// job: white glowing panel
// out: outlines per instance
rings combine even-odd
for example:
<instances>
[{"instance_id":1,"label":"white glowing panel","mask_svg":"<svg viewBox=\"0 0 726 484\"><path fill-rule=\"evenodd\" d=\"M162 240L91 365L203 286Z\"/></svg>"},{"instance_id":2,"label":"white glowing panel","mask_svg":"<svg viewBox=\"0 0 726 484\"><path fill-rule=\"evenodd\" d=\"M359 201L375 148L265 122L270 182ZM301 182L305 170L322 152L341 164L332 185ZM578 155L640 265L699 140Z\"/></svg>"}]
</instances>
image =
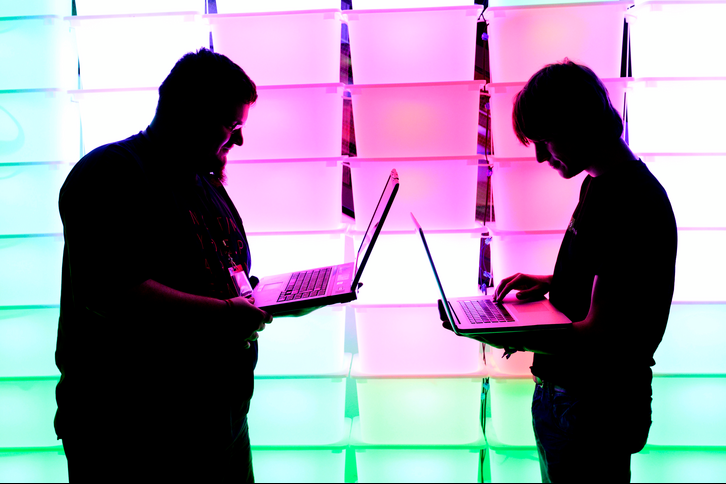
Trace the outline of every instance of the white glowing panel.
<instances>
[{"instance_id":1,"label":"white glowing panel","mask_svg":"<svg viewBox=\"0 0 726 484\"><path fill-rule=\"evenodd\" d=\"M709 482L717 483L726 482L726 448L689 448L685 447L673 448L647 448L631 457L631 482L653 483L698 482L704 483Z\"/></svg>"},{"instance_id":2,"label":"white glowing panel","mask_svg":"<svg viewBox=\"0 0 726 484\"><path fill-rule=\"evenodd\" d=\"M479 98L482 81L463 81L458 82L385 85L358 85L350 86L356 134L357 155L363 157L418 157L441 156L470 156L476 153Z\"/></svg>"},{"instance_id":3,"label":"white glowing panel","mask_svg":"<svg viewBox=\"0 0 726 484\"><path fill-rule=\"evenodd\" d=\"M459 81L472 80L474 76L477 18L482 9L481 5L423 9L419 8L399 10L347 11L351 54L353 61L353 77L358 84ZM364 8L355 2L355 9Z\"/></svg>"},{"instance_id":4,"label":"white glowing panel","mask_svg":"<svg viewBox=\"0 0 726 484\"><path fill-rule=\"evenodd\" d=\"M342 166L337 159L328 160L264 160L242 163L228 163L226 168L227 180L226 189L243 219L246 230L253 232L330 230L339 227L341 220L341 192Z\"/></svg>"},{"instance_id":5,"label":"white glowing panel","mask_svg":"<svg viewBox=\"0 0 726 484\"><path fill-rule=\"evenodd\" d=\"M624 12L632 3L628 1L546 6L516 7L490 7L485 12L488 28L492 82L526 82L533 74L546 65L561 61L566 57L575 62L589 66L600 78L612 78L620 76Z\"/></svg>"},{"instance_id":6,"label":"white glowing panel","mask_svg":"<svg viewBox=\"0 0 726 484\"><path fill-rule=\"evenodd\" d=\"M678 253L676 263L676 274L675 289L673 300L680 302L698 302L709 301L726 302L726 280L721 276L726 270L726 258L723 253L726 242L726 230L678 230Z\"/></svg>"},{"instance_id":7,"label":"white glowing panel","mask_svg":"<svg viewBox=\"0 0 726 484\"><path fill-rule=\"evenodd\" d=\"M158 98L158 90L154 88L137 89L97 90L72 91L73 99L78 103L80 112L83 139L84 153L88 153L97 147L105 144L125 139L145 129L154 117Z\"/></svg>"},{"instance_id":8,"label":"white glowing panel","mask_svg":"<svg viewBox=\"0 0 726 484\"><path fill-rule=\"evenodd\" d=\"M491 446L491 440L488 449L488 462L490 467L491 477L491 482L502 483L542 483L537 449L532 447L528 448L517 448L497 447Z\"/></svg>"},{"instance_id":9,"label":"white glowing panel","mask_svg":"<svg viewBox=\"0 0 726 484\"><path fill-rule=\"evenodd\" d=\"M243 160L290 158L340 157L341 151L343 99L343 83L287 86L263 86L257 88L258 100L249 108L249 117L243 129L244 145L240 147L235 146L228 155L228 160Z\"/></svg>"},{"instance_id":10,"label":"white glowing panel","mask_svg":"<svg viewBox=\"0 0 726 484\"><path fill-rule=\"evenodd\" d=\"M355 10L378 9L392 9L415 8L446 7L459 6L472 6L475 0L353 0L353 7Z\"/></svg>"},{"instance_id":11,"label":"white glowing panel","mask_svg":"<svg viewBox=\"0 0 726 484\"><path fill-rule=\"evenodd\" d=\"M489 4L490 7L502 7L525 6L548 5L577 4L598 3L605 1L619 1L617 0L492 0Z\"/></svg>"},{"instance_id":12,"label":"white glowing panel","mask_svg":"<svg viewBox=\"0 0 726 484\"><path fill-rule=\"evenodd\" d=\"M0 482L31 483L64 483L69 481L67 460L62 450L52 450L50 451L12 451L0 452Z\"/></svg>"},{"instance_id":13,"label":"white glowing panel","mask_svg":"<svg viewBox=\"0 0 726 484\"><path fill-rule=\"evenodd\" d=\"M54 308L45 309L0 310L0 378L9 377L51 376L59 374L54 358L57 335L59 310Z\"/></svg>"},{"instance_id":14,"label":"white glowing panel","mask_svg":"<svg viewBox=\"0 0 726 484\"><path fill-rule=\"evenodd\" d=\"M356 219L355 229L365 231L379 202L382 189L392 169L396 169L401 181L397 195L385 222L385 230L408 230L414 227L410 215L411 211L425 230L472 228L475 224L475 211L477 191L477 169L478 157L460 158L449 157L433 158L379 159L366 159L358 157L350 159L351 173Z\"/></svg>"},{"instance_id":15,"label":"white glowing panel","mask_svg":"<svg viewBox=\"0 0 726 484\"><path fill-rule=\"evenodd\" d=\"M365 373L384 375L439 375L469 373L476 372L481 366L481 343L469 338L460 337L442 327L437 304L410 306L365 306L355 305L356 329L360 370Z\"/></svg>"},{"instance_id":16,"label":"white glowing panel","mask_svg":"<svg viewBox=\"0 0 726 484\"><path fill-rule=\"evenodd\" d=\"M59 191L71 168L70 164L30 165L0 165L0 235L19 234L37 234L62 233L63 229L58 210L58 201Z\"/></svg>"},{"instance_id":17,"label":"white glowing panel","mask_svg":"<svg viewBox=\"0 0 726 484\"><path fill-rule=\"evenodd\" d=\"M407 233L391 234L384 233L379 236L361 279L364 285L359 291L358 300L361 304L434 304L441 296L419 234L412 231ZM452 231L426 232L426 239L447 297L479 295L477 287L481 229L456 232ZM356 248L360 242L361 235L356 237Z\"/></svg>"},{"instance_id":18,"label":"white glowing panel","mask_svg":"<svg viewBox=\"0 0 726 484\"><path fill-rule=\"evenodd\" d=\"M60 235L51 237L22 237L0 238L0 302L0 306L45 305L59 305L60 295L63 239Z\"/></svg>"},{"instance_id":19,"label":"white glowing panel","mask_svg":"<svg viewBox=\"0 0 726 484\"><path fill-rule=\"evenodd\" d=\"M144 87L155 87L160 85L180 58L187 53L209 45L208 29L201 21L201 17L189 12L173 14L154 14L115 16L78 16L69 18L76 36L81 73L81 84L84 89L98 89Z\"/></svg>"},{"instance_id":20,"label":"white glowing panel","mask_svg":"<svg viewBox=\"0 0 726 484\"><path fill-rule=\"evenodd\" d=\"M339 264L352 261L352 240L344 235L342 230L324 233L310 234L293 233L265 234L247 233L252 257L252 274L260 277Z\"/></svg>"},{"instance_id":21,"label":"white glowing panel","mask_svg":"<svg viewBox=\"0 0 726 484\"><path fill-rule=\"evenodd\" d=\"M257 85L279 85L332 83L340 81L340 51L341 19L339 2L336 9L302 12L284 12L269 14L224 14L208 15L204 17L210 24L215 52L223 54L242 67Z\"/></svg>"},{"instance_id":22,"label":"white glowing panel","mask_svg":"<svg viewBox=\"0 0 726 484\"><path fill-rule=\"evenodd\" d=\"M0 90L27 89L49 89L56 88L65 89L74 88L77 84L77 59L73 44L73 39L67 23L60 16L36 16L32 17L14 17L0 18L0 45L4 46L0 51L0 64L4 67L0 78Z\"/></svg>"},{"instance_id":23,"label":"white glowing panel","mask_svg":"<svg viewBox=\"0 0 726 484\"><path fill-rule=\"evenodd\" d=\"M75 0L76 4L77 14L82 16L99 15L140 14L172 12L184 12L188 11L205 12L205 0Z\"/></svg>"},{"instance_id":24,"label":"white glowing panel","mask_svg":"<svg viewBox=\"0 0 726 484\"><path fill-rule=\"evenodd\" d=\"M726 304L680 304L676 303L671 306L666 332L654 356L657 365L653 368L654 374L726 374L726 353L722 350L726 344ZM698 348L697 355L693 354L694 348Z\"/></svg>"},{"instance_id":25,"label":"white glowing panel","mask_svg":"<svg viewBox=\"0 0 726 484\"><path fill-rule=\"evenodd\" d=\"M0 381L0 448L15 447L44 447L55 446L59 445L53 426L53 421L57 407L55 399L55 390L57 379L50 380L34 380Z\"/></svg>"},{"instance_id":26,"label":"white glowing panel","mask_svg":"<svg viewBox=\"0 0 726 484\"><path fill-rule=\"evenodd\" d=\"M255 372L257 376L270 375L320 375L337 373L343 370L346 361L344 351L346 308L342 305L333 305L319 309L308 315L301 317L278 317L260 333L259 358Z\"/></svg>"},{"instance_id":27,"label":"white glowing panel","mask_svg":"<svg viewBox=\"0 0 726 484\"><path fill-rule=\"evenodd\" d=\"M726 111L726 79L671 79L639 79L632 83L632 92L628 94L629 134L630 146L633 151L643 153L726 153L726 139L723 135L726 130L726 118L719 113ZM673 99L678 99L676 116L673 110Z\"/></svg>"},{"instance_id":28,"label":"white glowing panel","mask_svg":"<svg viewBox=\"0 0 726 484\"><path fill-rule=\"evenodd\" d=\"M486 365L491 376L507 376L511 377L516 376L527 377L531 377L531 372L530 368L533 363L533 357L534 353L519 351L511 355L507 358L504 357L504 350L486 345L485 350Z\"/></svg>"},{"instance_id":29,"label":"white glowing panel","mask_svg":"<svg viewBox=\"0 0 726 484\"><path fill-rule=\"evenodd\" d=\"M726 57L717 54L716 46L726 46L726 32L723 28L723 21L726 16L726 2L700 2L682 1L678 2L646 1L628 12L625 18L629 21L633 72L639 77L711 77L726 76Z\"/></svg>"},{"instance_id":30,"label":"white glowing panel","mask_svg":"<svg viewBox=\"0 0 726 484\"><path fill-rule=\"evenodd\" d=\"M372 449L355 447L358 482L379 483L419 483L423 482L432 483L478 483L479 449L416 448Z\"/></svg>"},{"instance_id":31,"label":"white glowing panel","mask_svg":"<svg viewBox=\"0 0 726 484\"><path fill-rule=\"evenodd\" d=\"M640 156L663 186L668 194L679 227L726 228L726 211L719 208L726 206L726 194L723 189L721 181L726 179L726 156L646 156Z\"/></svg>"},{"instance_id":32,"label":"white glowing panel","mask_svg":"<svg viewBox=\"0 0 726 484\"><path fill-rule=\"evenodd\" d=\"M294 482L303 483L345 483L345 468L346 452L344 448L333 450L319 450L315 449L295 450L263 450L254 448L254 442L252 451L255 481L267 483L290 483Z\"/></svg>"},{"instance_id":33,"label":"white glowing panel","mask_svg":"<svg viewBox=\"0 0 726 484\"><path fill-rule=\"evenodd\" d=\"M496 158L490 158L493 162L492 189L496 214L496 228L500 231L522 231L565 230L578 203L582 182L588 173L584 172L569 180L562 178L560 174L547 163L537 163L535 159L529 159L514 161L500 161Z\"/></svg>"},{"instance_id":34,"label":"white glowing panel","mask_svg":"<svg viewBox=\"0 0 726 484\"><path fill-rule=\"evenodd\" d=\"M38 16L50 15L59 16L66 16L71 15L71 11L72 3L65 0L24 0L20 2L14 0L0 0L0 17Z\"/></svg>"},{"instance_id":35,"label":"white glowing panel","mask_svg":"<svg viewBox=\"0 0 726 484\"><path fill-rule=\"evenodd\" d=\"M490 95L492 136L494 153L497 158L516 158L535 157L535 150L532 142L527 148L517 139L513 127L512 116L515 98L524 86L526 82L488 84L486 88ZM621 114L624 110L625 96L628 78L617 79L602 79L607 90L612 104Z\"/></svg>"},{"instance_id":36,"label":"white glowing panel","mask_svg":"<svg viewBox=\"0 0 726 484\"><path fill-rule=\"evenodd\" d=\"M535 382L530 378L491 378L489 395L491 408L491 421L498 441L505 445L514 446L532 446L536 445L532 423L531 408Z\"/></svg>"},{"instance_id":37,"label":"white glowing panel","mask_svg":"<svg viewBox=\"0 0 726 484\"><path fill-rule=\"evenodd\" d=\"M341 0L277 0L273 2L268 1L250 0L216 0L217 14L242 13L283 12L329 9L340 9L341 5Z\"/></svg>"},{"instance_id":38,"label":"white glowing panel","mask_svg":"<svg viewBox=\"0 0 726 484\"><path fill-rule=\"evenodd\" d=\"M255 391L248 417L250 439L253 445L309 445L337 443L345 437L346 426L345 415L345 377L336 378L293 378L255 379Z\"/></svg>"},{"instance_id":39,"label":"white glowing panel","mask_svg":"<svg viewBox=\"0 0 726 484\"><path fill-rule=\"evenodd\" d=\"M521 234L493 235L491 245L491 251L492 271L495 279L498 283L505 278L520 272L525 274L546 275L552 275L564 233L544 234Z\"/></svg>"},{"instance_id":40,"label":"white glowing panel","mask_svg":"<svg viewBox=\"0 0 726 484\"><path fill-rule=\"evenodd\" d=\"M653 377L652 425L648 439L648 445L711 446L726 446L726 414L723 410L723 402L726 397L726 377Z\"/></svg>"}]
</instances>

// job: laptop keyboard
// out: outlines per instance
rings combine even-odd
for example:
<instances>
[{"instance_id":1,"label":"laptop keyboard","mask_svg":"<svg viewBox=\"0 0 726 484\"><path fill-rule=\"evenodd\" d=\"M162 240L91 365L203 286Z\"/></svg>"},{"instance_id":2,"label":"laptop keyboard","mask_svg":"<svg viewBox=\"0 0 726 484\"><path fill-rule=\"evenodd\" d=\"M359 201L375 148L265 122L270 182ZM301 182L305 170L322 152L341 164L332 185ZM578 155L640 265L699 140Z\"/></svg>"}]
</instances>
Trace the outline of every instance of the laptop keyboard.
<instances>
[{"instance_id":1,"label":"laptop keyboard","mask_svg":"<svg viewBox=\"0 0 726 484\"><path fill-rule=\"evenodd\" d=\"M467 301L458 301L468 318L471 324L494 323L513 322L514 319L503 306L495 303L488 298L483 300Z\"/></svg>"},{"instance_id":2,"label":"laptop keyboard","mask_svg":"<svg viewBox=\"0 0 726 484\"><path fill-rule=\"evenodd\" d=\"M310 298L325 295L329 281L332 267L329 267L293 273L286 289L281 293L278 299L279 302Z\"/></svg>"}]
</instances>

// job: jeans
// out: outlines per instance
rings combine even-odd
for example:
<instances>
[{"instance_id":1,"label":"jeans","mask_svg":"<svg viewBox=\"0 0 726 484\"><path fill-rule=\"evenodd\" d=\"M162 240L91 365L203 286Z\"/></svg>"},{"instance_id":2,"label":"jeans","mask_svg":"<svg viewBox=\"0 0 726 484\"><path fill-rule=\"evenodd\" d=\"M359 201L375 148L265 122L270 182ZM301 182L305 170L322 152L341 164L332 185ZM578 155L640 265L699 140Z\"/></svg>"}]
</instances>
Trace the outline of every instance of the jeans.
<instances>
[{"instance_id":1,"label":"jeans","mask_svg":"<svg viewBox=\"0 0 726 484\"><path fill-rule=\"evenodd\" d=\"M611 388L607 385L602 385L599 393L579 394L545 382L536 386L532 406L533 424L540 462L542 482L630 482L630 454L639 452L645 444L650 426L650 399L631 399L631 394L621 394L616 387Z\"/></svg>"}]
</instances>

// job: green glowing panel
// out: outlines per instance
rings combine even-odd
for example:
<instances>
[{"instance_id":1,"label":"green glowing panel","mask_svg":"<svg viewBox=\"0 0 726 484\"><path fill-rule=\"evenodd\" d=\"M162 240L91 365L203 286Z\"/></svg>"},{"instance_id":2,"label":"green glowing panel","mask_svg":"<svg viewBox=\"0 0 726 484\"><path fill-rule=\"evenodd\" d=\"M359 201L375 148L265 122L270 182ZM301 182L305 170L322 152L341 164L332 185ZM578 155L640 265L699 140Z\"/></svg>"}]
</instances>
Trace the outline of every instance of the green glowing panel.
<instances>
[{"instance_id":1,"label":"green glowing panel","mask_svg":"<svg viewBox=\"0 0 726 484\"><path fill-rule=\"evenodd\" d=\"M529 378L491 378L490 383L490 391L489 395L491 407L491 421L498 440L504 445L521 446L535 446L535 440L532 425L531 406L535 383Z\"/></svg>"},{"instance_id":2,"label":"green glowing panel","mask_svg":"<svg viewBox=\"0 0 726 484\"><path fill-rule=\"evenodd\" d=\"M0 377L17 377L48 376L57 375L58 371L55 365L54 356L56 342L59 310L55 309L36 309L32 310L0 310Z\"/></svg>"},{"instance_id":3,"label":"green glowing panel","mask_svg":"<svg viewBox=\"0 0 726 484\"><path fill-rule=\"evenodd\" d=\"M17 447L49 447L58 445L53 425L53 421L57 407L55 399L55 390L57 379L36 381L0 381L0 448Z\"/></svg>"},{"instance_id":4,"label":"green glowing panel","mask_svg":"<svg viewBox=\"0 0 726 484\"><path fill-rule=\"evenodd\" d=\"M631 482L661 482L665 483L672 482L726 482L726 448L717 448L713 449L699 448L655 449L648 447L631 458Z\"/></svg>"},{"instance_id":5,"label":"green glowing panel","mask_svg":"<svg viewBox=\"0 0 726 484\"><path fill-rule=\"evenodd\" d=\"M345 449L335 450L258 450L253 448L253 465L256 482L270 482L291 483L295 482L308 483L322 482L339 483L344 482L345 470L345 459L346 453Z\"/></svg>"},{"instance_id":6,"label":"green glowing panel","mask_svg":"<svg viewBox=\"0 0 726 484\"><path fill-rule=\"evenodd\" d=\"M655 374L726 374L726 354L723 350L726 345L726 304L676 304L672 305L665 335L655 354L656 365L653 369Z\"/></svg>"},{"instance_id":7,"label":"green glowing panel","mask_svg":"<svg viewBox=\"0 0 726 484\"><path fill-rule=\"evenodd\" d=\"M694 446L726 446L726 414L723 403L726 399L726 377L654 377L653 382L653 421L648 440L649 445Z\"/></svg>"},{"instance_id":8,"label":"green glowing panel","mask_svg":"<svg viewBox=\"0 0 726 484\"><path fill-rule=\"evenodd\" d=\"M62 451L8 452L0 452L0 482L31 483L68 483L68 476L67 459Z\"/></svg>"},{"instance_id":9,"label":"green glowing panel","mask_svg":"<svg viewBox=\"0 0 726 484\"><path fill-rule=\"evenodd\" d=\"M35 305L59 305L63 243L63 238L59 236L52 237L36 237L0 238L0 306Z\"/></svg>"},{"instance_id":10,"label":"green glowing panel","mask_svg":"<svg viewBox=\"0 0 726 484\"><path fill-rule=\"evenodd\" d=\"M490 446L488 450L488 465L490 466L491 478L491 482L502 483L537 483L541 482L541 478L538 454L536 448L525 448L517 447L511 448Z\"/></svg>"},{"instance_id":11,"label":"green glowing panel","mask_svg":"<svg viewBox=\"0 0 726 484\"><path fill-rule=\"evenodd\" d=\"M360 482L477 482L480 456L479 450L459 449L403 449L355 449L357 469Z\"/></svg>"}]
</instances>

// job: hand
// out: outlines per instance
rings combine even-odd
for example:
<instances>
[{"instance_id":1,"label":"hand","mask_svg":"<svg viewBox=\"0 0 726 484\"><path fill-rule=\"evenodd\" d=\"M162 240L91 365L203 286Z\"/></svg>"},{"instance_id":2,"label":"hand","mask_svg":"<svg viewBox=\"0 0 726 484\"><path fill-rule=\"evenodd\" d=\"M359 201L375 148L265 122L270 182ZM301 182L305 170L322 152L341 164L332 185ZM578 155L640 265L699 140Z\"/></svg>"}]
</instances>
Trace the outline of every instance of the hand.
<instances>
[{"instance_id":1,"label":"hand","mask_svg":"<svg viewBox=\"0 0 726 484\"><path fill-rule=\"evenodd\" d=\"M493 334L481 335L462 335L497 348L502 348L509 349L510 353L515 352L513 342L518 337L513 333L491 333ZM438 299L438 303L439 315L442 322L442 326L446 329L453 332L453 329L446 313L442 300Z\"/></svg>"},{"instance_id":2,"label":"hand","mask_svg":"<svg viewBox=\"0 0 726 484\"><path fill-rule=\"evenodd\" d=\"M508 293L513 290L520 290L515 297L522 301L542 299L549 292L552 278L551 275L544 276L536 275L529 275L519 273L503 279L495 291L494 299L500 303Z\"/></svg>"},{"instance_id":3,"label":"hand","mask_svg":"<svg viewBox=\"0 0 726 484\"><path fill-rule=\"evenodd\" d=\"M235 325L235 329L239 330L246 344L246 348L250 347L250 342L259 339L259 332L264 330L267 324L271 323L273 319L272 315L258 308L254 304L255 301L253 297L236 297L228 300L231 304L232 316L231 321Z\"/></svg>"}]
</instances>

